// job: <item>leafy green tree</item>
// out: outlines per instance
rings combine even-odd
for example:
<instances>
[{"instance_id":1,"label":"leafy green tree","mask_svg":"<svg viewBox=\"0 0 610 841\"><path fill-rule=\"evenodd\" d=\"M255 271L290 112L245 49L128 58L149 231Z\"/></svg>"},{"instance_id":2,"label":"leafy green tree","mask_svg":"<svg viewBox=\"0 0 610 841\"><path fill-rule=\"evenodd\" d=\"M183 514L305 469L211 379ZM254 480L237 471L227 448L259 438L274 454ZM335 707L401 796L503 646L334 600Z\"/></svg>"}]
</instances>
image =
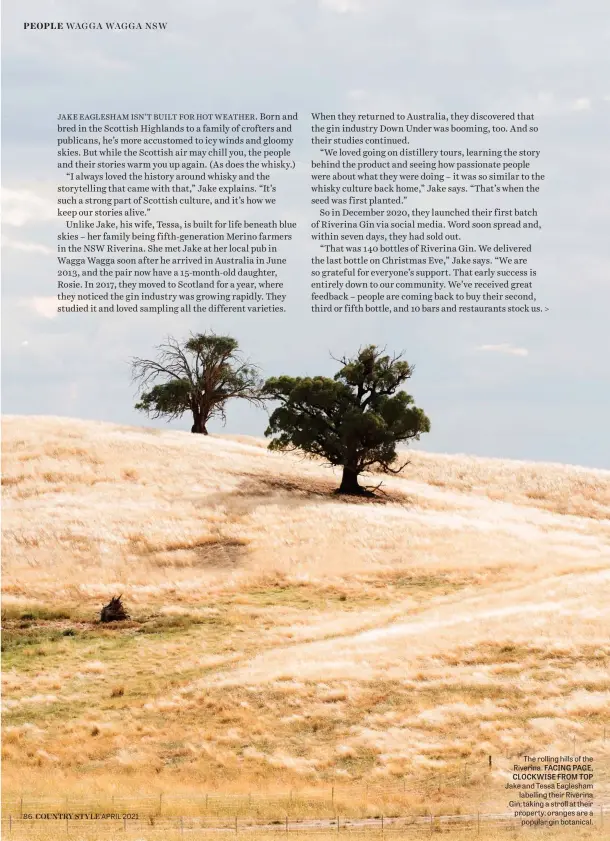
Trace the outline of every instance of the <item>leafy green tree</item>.
<instances>
[{"instance_id":1,"label":"leafy green tree","mask_svg":"<svg viewBox=\"0 0 610 841\"><path fill-rule=\"evenodd\" d=\"M207 425L211 419L218 416L225 420L225 408L228 401L235 398L244 399L253 404L262 405L260 390L262 384L257 367L244 360L235 339L210 333L194 334L184 343L170 337L158 347L156 359L133 358L131 362L133 380L138 384L139 400L134 407L146 413L151 417L165 416L169 421L190 412L193 418L192 433L208 434Z\"/></svg>"},{"instance_id":2,"label":"leafy green tree","mask_svg":"<svg viewBox=\"0 0 610 841\"><path fill-rule=\"evenodd\" d=\"M370 494L359 483L358 478L364 471L375 466L386 472L399 473L405 465L396 470L391 467L397 456L397 444L419 439L421 434L430 431L430 422L424 412L413 404L413 398L399 387L412 376L413 368L399 356L386 355L384 350L372 345L361 349L354 358L337 360L343 366L333 377L298 377L282 376L268 379L262 389L266 398L281 403L271 414L265 436L275 436L268 447L275 450L300 450L309 455L321 457L332 465L343 467L342 480L338 492L348 494Z\"/></svg>"}]
</instances>

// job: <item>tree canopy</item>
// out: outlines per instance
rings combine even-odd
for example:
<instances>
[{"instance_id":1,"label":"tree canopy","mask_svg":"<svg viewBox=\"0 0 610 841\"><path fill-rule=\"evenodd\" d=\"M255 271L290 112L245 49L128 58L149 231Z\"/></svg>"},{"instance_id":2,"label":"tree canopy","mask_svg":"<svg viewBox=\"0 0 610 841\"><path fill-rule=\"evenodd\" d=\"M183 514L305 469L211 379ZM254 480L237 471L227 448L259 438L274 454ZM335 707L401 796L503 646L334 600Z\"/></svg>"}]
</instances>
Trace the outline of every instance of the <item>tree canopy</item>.
<instances>
[{"instance_id":1,"label":"tree canopy","mask_svg":"<svg viewBox=\"0 0 610 841\"><path fill-rule=\"evenodd\" d=\"M366 493L357 480L360 474L375 466L387 472L401 472L391 467L397 456L397 444L416 440L430 429L430 421L421 409L415 406L413 398L399 387L412 376L413 368L400 356L391 356L375 345L362 348L355 357L337 360L343 367L332 377L301 377L281 376L268 379L263 388L264 397L281 403L271 414L265 435L273 438L269 446L273 450L300 450L309 455L321 457L332 465L343 467L343 473L339 492L350 494Z\"/></svg>"},{"instance_id":2,"label":"tree canopy","mask_svg":"<svg viewBox=\"0 0 610 841\"><path fill-rule=\"evenodd\" d=\"M192 334L188 340L180 342L171 336L156 348L157 354L155 359L134 358L131 362L133 380L138 384L139 400L134 407L153 417L165 416L169 421L190 412L193 418L192 433L208 434L207 425L212 418L221 417L225 421L225 408L228 401L236 397L261 405L260 389L262 384L257 367L243 359L236 340L227 336L221 336L211 333Z\"/></svg>"}]
</instances>

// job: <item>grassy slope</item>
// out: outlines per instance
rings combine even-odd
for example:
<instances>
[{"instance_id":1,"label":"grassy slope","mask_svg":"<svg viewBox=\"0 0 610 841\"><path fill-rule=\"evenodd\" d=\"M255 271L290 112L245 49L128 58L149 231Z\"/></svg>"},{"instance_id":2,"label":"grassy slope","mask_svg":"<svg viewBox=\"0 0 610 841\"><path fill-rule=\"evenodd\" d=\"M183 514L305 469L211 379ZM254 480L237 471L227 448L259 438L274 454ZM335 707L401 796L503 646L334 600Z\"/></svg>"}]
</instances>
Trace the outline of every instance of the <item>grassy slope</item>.
<instances>
[{"instance_id":1,"label":"grassy slope","mask_svg":"<svg viewBox=\"0 0 610 841\"><path fill-rule=\"evenodd\" d=\"M55 418L6 418L4 425L4 775L8 790L93 792L173 790L187 792L205 785L231 790L344 787L367 780L371 811L384 796L399 810L434 803L447 810L469 803L504 805L507 767L523 752L587 750L597 758L599 795L606 789L610 765L602 734L609 710L610 473L570 467L413 453L404 478L384 479L382 501L340 499L330 495L338 477L318 463L270 453L255 439L198 436ZM94 621L104 600L122 591L133 620L120 628L101 627Z\"/></svg>"}]
</instances>

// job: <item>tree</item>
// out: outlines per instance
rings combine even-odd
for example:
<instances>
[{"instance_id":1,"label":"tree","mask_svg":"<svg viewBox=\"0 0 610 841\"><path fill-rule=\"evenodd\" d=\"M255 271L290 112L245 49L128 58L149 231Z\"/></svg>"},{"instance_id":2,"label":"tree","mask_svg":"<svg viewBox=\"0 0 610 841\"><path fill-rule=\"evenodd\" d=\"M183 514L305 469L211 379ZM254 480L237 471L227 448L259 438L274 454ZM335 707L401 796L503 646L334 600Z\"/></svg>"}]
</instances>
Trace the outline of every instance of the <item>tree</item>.
<instances>
[{"instance_id":1,"label":"tree","mask_svg":"<svg viewBox=\"0 0 610 841\"><path fill-rule=\"evenodd\" d=\"M262 384L256 367L244 360L238 348L238 342L231 337L205 333L194 334L185 342L181 343L171 336L157 348L158 354L155 360L135 358L131 360L133 380L138 384L140 398L135 408L145 412L152 417L166 416L169 420L180 417L187 412L192 412L193 422L191 432L208 435L207 424L214 417L219 416L225 421L225 407L228 399L241 398L255 404L261 405L260 389Z\"/></svg>"},{"instance_id":2,"label":"tree","mask_svg":"<svg viewBox=\"0 0 610 841\"><path fill-rule=\"evenodd\" d=\"M265 397L281 403L271 414L265 436L276 436L268 447L275 450L300 450L309 455L321 457L332 465L343 467L342 480L338 492L348 494L371 494L358 483L359 474L376 465L388 473L399 473L405 465L397 470L390 467L397 457L396 444L419 439L420 435L430 430L430 422L422 410L413 405L413 397L398 388L412 376L413 368L399 356L387 356L383 350L373 345L361 349L353 359L344 358L337 360L343 366L333 377L296 377L284 376L268 379L263 388Z\"/></svg>"}]
</instances>

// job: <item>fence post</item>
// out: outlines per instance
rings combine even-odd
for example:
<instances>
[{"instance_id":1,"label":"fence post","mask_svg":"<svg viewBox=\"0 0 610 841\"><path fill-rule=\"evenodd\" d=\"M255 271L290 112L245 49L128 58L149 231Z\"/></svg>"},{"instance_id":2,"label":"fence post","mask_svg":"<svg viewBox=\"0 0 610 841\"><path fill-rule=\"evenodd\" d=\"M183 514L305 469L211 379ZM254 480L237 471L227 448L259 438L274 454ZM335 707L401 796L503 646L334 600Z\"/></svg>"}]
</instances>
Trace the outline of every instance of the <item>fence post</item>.
<instances>
[{"instance_id":1,"label":"fence post","mask_svg":"<svg viewBox=\"0 0 610 841\"><path fill-rule=\"evenodd\" d=\"M66 834L69 835L69 820L67 816L66 817Z\"/></svg>"},{"instance_id":2,"label":"fence post","mask_svg":"<svg viewBox=\"0 0 610 841\"><path fill-rule=\"evenodd\" d=\"M478 810L477 812L477 835L481 834L480 833L480 814Z\"/></svg>"},{"instance_id":3,"label":"fence post","mask_svg":"<svg viewBox=\"0 0 610 841\"><path fill-rule=\"evenodd\" d=\"M181 837L182 836L184 835L184 833L183 818L181 815L180 820Z\"/></svg>"},{"instance_id":4,"label":"fence post","mask_svg":"<svg viewBox=\"0 0 610 841\"><path fill-rule=\"evenodd\" d=\"M331 791L331 801L334 806L334 786L332 786Z\"/></svg>"},{"instance_id":5,"label":"fence post","mask_svg":"<svg viewBox=\"0 0 610 841\"><path fill-rule=\"evenodd\" d=\"M23 819L23 796L21 796L20 801L20 818Z\"/></svg>"},{"instance_id":6,"label":"fence post","mask_svg":"<svg viewBox=\"0 0 610 841\"><path fill-rule=\"evenodd\" d=\"M162 802L163 794L162 791L159 795L159 812L161 815L162 809Z\"/></svg>"},{"instance_id":7,"label":"fence post","mask_svg":"<svg viewBox=\"0 0 610 841\"><path fill-rule=\"evenodd\" d=\"M340 817L341 816L337 815L337 832L341 831L340 830Z\"/></svg>"},{"instance_id":8,"label":"fence post","mask_svg":"<svg viewBox=\"0 0 610 841\"><path fill-rule=\"evenodd\" d=\"M206 792L205 799L205 808L207 812L208 806L208 795Z\"/></svg>"},{"instance_id":9,"label":"fence post","mask_svg":"<svg viewBox=\"0 0 610 841\"><path fill-rule=\"evenodd\" d=\"M123 818L123 822L124 832L126 832L127 826L127 819L125 815Z\"/></svg>"},{"instance_id":10,"label":"fence post","mask_svg":"<svg viewBox=\"0 0 610 841\"><path fill-rule=\"evenodd\" d=\"M288 832L288 815L286 815L285 822L285 831Z\"/></svg>"},{"instance_id":11,"label":"fence post","mask_svg":"<svg viewBox=\"0 0 610 841\"><path fill-rule=\"evenodd\" d=\"M9 833L12 832L12 815L9 815ZM603 816L602 818L602 826L603 824Z\"/></svg>"},{"instance_id":12,"label":"fence post","mask_svg":"<svg viewBox=\"0 0 610 841\"><path fill-rule=\"evenodd\" d=\"M382 813L381 820L381 825L382 839L384 835L384 816Z\"/></svg>"},{"instance_id":13,"label":"fence post","mask_svg":"<svg viewBox=\"0 0 610 841\"><path fill-rule=\"evenodd\" d=\"M238 822L237 813L235 816L235 833L237 836L238 830Z\"/></svg>"}]
</instances>

